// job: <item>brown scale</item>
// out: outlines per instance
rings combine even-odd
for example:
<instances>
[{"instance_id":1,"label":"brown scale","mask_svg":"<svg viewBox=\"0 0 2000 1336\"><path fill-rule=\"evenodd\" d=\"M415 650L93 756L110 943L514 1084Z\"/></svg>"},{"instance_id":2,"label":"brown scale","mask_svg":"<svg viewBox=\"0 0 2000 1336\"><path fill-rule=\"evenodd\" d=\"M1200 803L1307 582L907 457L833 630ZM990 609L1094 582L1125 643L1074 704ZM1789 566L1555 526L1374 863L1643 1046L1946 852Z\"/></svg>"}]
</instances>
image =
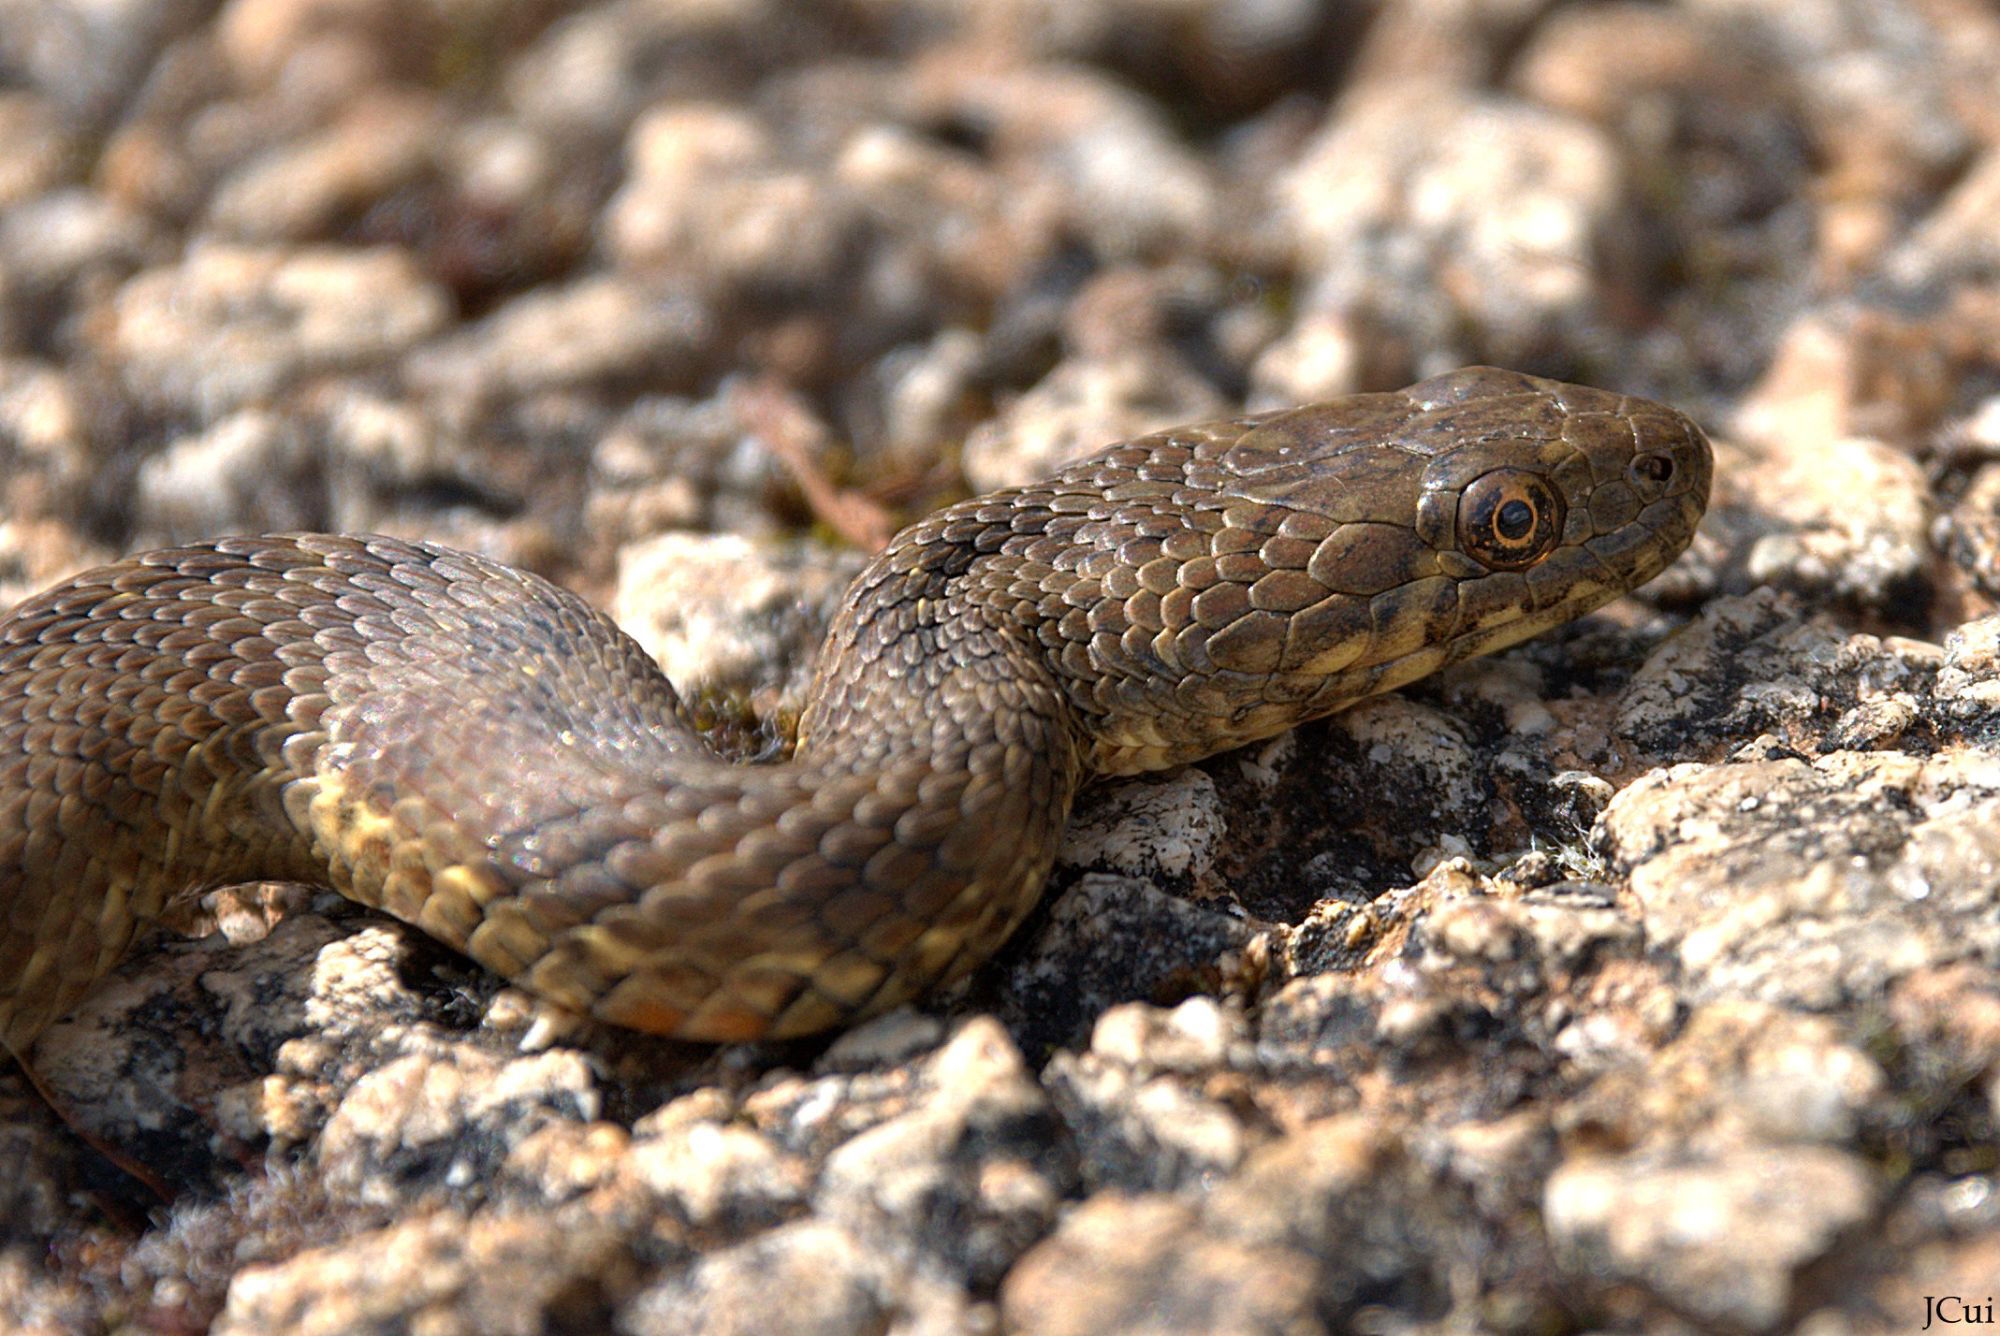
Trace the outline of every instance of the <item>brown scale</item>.
<instances>
[{"instance_id":1,"label":"brown scale","mask_svg":"<svg viewBox=\"0 0 2000 1336\"><path fill-rule=\"evenodd\" d=\"M721 762L696 737L672 688L627 636L567 592L478 557L389 539L331 535L242 538L145 555L85 574L20 606L0 628L0 1042L18 1054L117 961L138 932L183 898L228 881L280 877L321 883L406 920L555 1003L642 1030L712 1041L798 1034L848 1024L962 974L997 950L1038 897L1077 788L1089 776L1163 768L1261 738L1565 621L1652 577L1685 547L1708 496L1710 449L1687 418L1644 401L1477 367L1387 393L1169 431L1113 446L1040 484L966 501L904 530L857 580L828 638L794 758L761 767Z\"/></svg>"}]
</instances>

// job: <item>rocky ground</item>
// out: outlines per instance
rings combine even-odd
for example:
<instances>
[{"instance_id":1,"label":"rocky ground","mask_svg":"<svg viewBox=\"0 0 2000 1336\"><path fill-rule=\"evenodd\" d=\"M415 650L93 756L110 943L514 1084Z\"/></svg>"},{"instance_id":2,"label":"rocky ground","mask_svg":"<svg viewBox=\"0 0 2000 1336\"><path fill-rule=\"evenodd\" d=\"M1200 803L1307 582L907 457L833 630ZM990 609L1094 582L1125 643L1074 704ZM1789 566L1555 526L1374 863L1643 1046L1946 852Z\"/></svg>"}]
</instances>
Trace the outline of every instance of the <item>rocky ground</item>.
<instances>
[{"instance_id":1,"label":"rocky ground","mask_svg":"<svg viewBox=\"0 0 2000 1336\"><path fill-rule=\"evenodd\" d=\"M1249 751L1089 795L1043 909L1004 956L951 995L825 1043L705 1051L563 1024L401 925L293 887L214 896L215 936L158 939L36 1049L35 1067L69 1115L164 1180L167 1205L82 1146L10 1072L0 1082L0 1320L11 1331L761 1332L1915 1331L1934 1304L1990 1299L2000 1270L2000 13L1980 0L1004 0L613 0L0 0L0 604L123 551L233 530L363 528L473 547L550 575L609 605L725 723L793 711L818 629L865 546L902 519L1126 434L1204 415L1392 386L1465 362L1493 362L1667 399L1710 425L1719 444L1716 501L1690 556L1641 595L1540 641Z\"/></svg>"}]
</instances>

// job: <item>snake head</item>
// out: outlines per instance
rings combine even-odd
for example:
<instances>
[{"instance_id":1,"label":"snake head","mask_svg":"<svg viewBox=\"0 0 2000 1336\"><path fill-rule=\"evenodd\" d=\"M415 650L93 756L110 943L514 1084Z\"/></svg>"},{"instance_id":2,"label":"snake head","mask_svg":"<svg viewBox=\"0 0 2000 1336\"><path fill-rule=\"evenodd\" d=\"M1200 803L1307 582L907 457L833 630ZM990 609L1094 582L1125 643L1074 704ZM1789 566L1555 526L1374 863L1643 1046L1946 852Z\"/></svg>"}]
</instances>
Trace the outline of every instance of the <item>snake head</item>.
<instances>
[{"instance_id":1,"label":"snake head","mask_svg":"<svg viewBox=\"0 0 2000 1336\"><path fill-rule=\"evenodd\" d=\"M1143 572L1144 587L1168 591L1126 617L1147 631L1141 650L1106 646L1108 670L1133 676L1157 664L1179 676L1174 708L1208 716L1204 745L1247 742L1413 680L1452 662L1505 647L1589 611L1653 578L1686 548L1707 502L1712 468L1711 446L1691 419L1649 400L1476 366L1432 378L1398 392L1362 395L1172 435L1192 444L1186 472L1197 542L1166 543L1164 552L1188 554L1172 573Z\"/></svg>"},{"instance_id":2,"label":"snake head","mask_svg":"<svg viewBox=\"0 0 2000 1336\"><path fill-rule=\"evenodd\" d=\"M1371 443L1357 444L1349 421L1311 456L1323 474L1286 495L1285 504L1315 509L1326 494L1332 513L1353 514L1358 492L1373 490L1364 538L1378 540L1394 559L1365 555L1345 523L1326 538L1307 570L1325 570L1330 593L1368 602L1369 642L1341 668L1347 688L1388 689L1449 663L1506 646L1567 621L1647 582L1685 550L1708 500L1712 451L1701 430L1682 413L1650 401L1484 366L1441 375L1386 396L1368 414ZM1371 483L1393 463L1402 471L1394 488ZM1289 431L1282 419L1266 425Z\"/></svg>"}]
</instances>

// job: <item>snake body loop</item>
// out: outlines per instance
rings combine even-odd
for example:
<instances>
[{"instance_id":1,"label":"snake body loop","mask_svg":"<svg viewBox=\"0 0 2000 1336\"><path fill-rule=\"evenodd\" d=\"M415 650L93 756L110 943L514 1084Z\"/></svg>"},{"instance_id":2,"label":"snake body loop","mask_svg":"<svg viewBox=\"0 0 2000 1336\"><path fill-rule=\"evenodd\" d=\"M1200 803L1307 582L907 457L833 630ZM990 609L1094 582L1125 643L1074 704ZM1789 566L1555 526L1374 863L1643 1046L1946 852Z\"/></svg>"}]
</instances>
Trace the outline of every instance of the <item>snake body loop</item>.
<instances>
[{"instance_id":1,"label":"snake body loop","mask_svg":"<svg viewBox=\"0 0 2000 1336\"><path fill-rule=\"evenodd\" d=\"M855 582L828 638L793 758L763 767L723 763L694 734L674 690L632 641L573 594L480 557L424 544L335 534L245 537L141 555L82 575L23 604L0 628L0 1042L19 1054L121 957L138 931L195 891L238 880L314 881L401 918L555 1003L623 1026L706 1041L792 1035L840 1026L916 996L993 954L1037 899L1080 782L1173 765L1269 735L1565 621L1652 577L1685 547L1707 499L1710 449L1686 417L1649 402L1478 367L1385 393L1168 431L1115 445L1039 484L967 500L905 529Z\"/></svg>"}]
</instances>

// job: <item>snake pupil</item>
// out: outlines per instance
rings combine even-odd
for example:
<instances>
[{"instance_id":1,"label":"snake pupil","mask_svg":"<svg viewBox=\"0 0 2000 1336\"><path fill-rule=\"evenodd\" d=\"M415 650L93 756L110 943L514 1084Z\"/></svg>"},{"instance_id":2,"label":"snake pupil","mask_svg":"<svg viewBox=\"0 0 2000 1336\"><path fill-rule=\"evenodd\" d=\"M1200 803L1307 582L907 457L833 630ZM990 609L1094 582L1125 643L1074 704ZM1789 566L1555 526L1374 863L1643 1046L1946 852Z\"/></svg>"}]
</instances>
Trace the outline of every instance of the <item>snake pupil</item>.
<instances>
[{"instance_id":1,"label":"snake pupil","mask_svg":"<svg viewBox=\"0 0 2000 1336\"><path fill-rule=\"evenodd\" d=\"M1519 499L1512 499L1505 502L1498 510L1495 517L1495 528L1500 537L1511 542L1517 542L1526 537L1532 532L1534 521L1534 510L1528 503Z\"/></svg>"}]
</instances>

